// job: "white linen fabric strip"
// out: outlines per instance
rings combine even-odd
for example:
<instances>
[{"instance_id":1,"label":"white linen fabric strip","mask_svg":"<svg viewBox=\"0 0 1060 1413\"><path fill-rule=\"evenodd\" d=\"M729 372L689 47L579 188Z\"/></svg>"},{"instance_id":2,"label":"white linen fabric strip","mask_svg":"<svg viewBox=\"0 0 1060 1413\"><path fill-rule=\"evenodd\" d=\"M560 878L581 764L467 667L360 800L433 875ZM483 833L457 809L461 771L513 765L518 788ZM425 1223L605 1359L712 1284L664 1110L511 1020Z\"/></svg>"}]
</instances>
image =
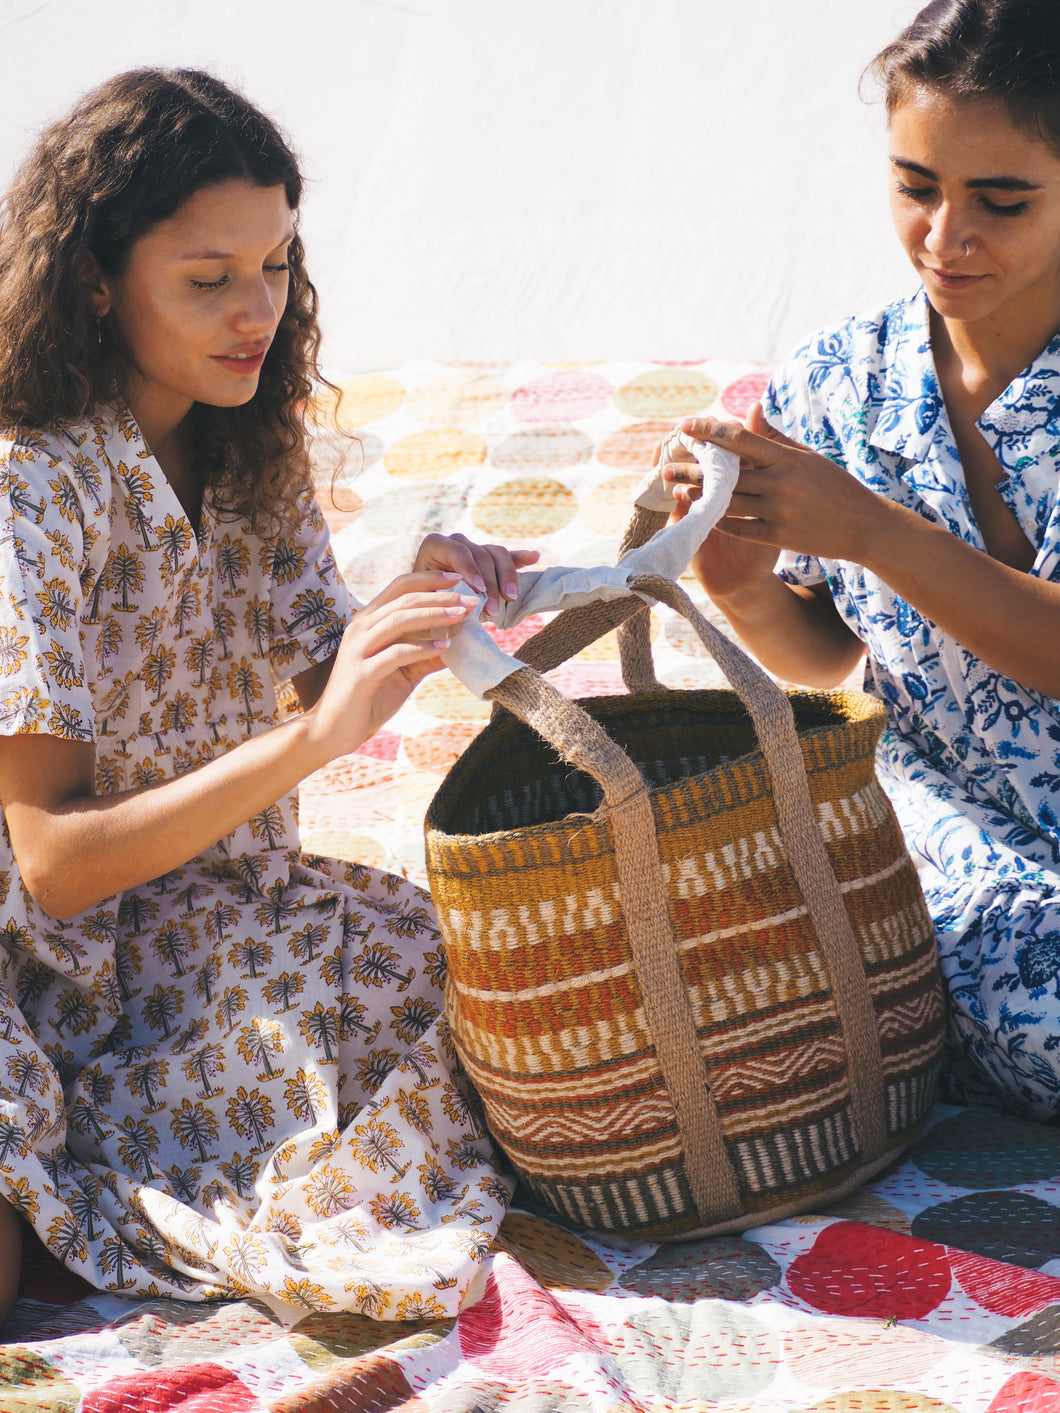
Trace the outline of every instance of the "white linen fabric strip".
<instances>
[{"instance_id":1,"label":"white linen fabric strip","mask_svg":"<svg viewBox=\"0 0 1060 1413\"><path fill-rule=\"evenodd\" d=\"M488 617L499 628L511 628L533 613L576 607L589 601L614 599L630 593L629 581L634 575L649 574L678 579L707 535L725 512L738 476L738 458L730 451L691 438L676 428L666 439L659 465L665 464L667 450L676 441L690 451L703 470L703 493L682 520L668 525L644 545L628 553L619 565L590 568L555 567L542 571L529 571L519 574L520 595ZM482 609L455 630L443 660L456 677L479 698L525 664L503 652L481 624ZM668 511L675 506L668 486L654 469L645 479L634 498L634 504L647 510ZM460 585L459 592L474 596L468 585Z\"/></svg>"}]
</instances>

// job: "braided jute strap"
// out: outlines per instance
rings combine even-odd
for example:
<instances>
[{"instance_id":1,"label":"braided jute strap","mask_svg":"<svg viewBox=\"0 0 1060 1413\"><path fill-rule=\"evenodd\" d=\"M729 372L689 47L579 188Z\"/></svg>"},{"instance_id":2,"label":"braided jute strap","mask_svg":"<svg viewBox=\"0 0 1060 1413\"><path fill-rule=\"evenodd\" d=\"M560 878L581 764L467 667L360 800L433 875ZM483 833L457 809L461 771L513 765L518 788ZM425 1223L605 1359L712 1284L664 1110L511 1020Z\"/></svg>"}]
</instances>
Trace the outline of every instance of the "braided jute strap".
<instances>
[{"instance_id":1,"label":"braided jute strap","mask_svg":"<svg viewBox=\"0 0 1060 1413\"><path fill-rule=\"evenodd\" d=\"M758 665L704 617L677 583L657 576L637 576L633 586L665 603L687 619L749 712L768 768L778 826L791 869L813 923L831 980L834 1001L847 1051L851 1104L863 1163L882 1155L887 1139L882 1053L876 1017L861 952L819 829L791 705L786 695Z\"/></svg>"},{"instance_id":2,"label":"braided jute strap","mask_svg":"<svg viewBox=\"0 0 1060 1413\"><path fill-rule=\"evenodd\" d=\"M685 1172L696 1207L704 1223L741 1215L743 1206L699 1047L694 1018L679 968L679 953L673 934L648 787L637 767L597 722L529 669L522 669L498 684L488 694L533 728L568 761L591 774L601 786L613 839L622 907L626 919L632 963L659 1066L675 1115L683 1150Z\"/></svg>"},{"instance_id":3,"label":"braided jute strap","mask_svg":"<svg viewBox=\"0 0 1060 1413\"><path fill-rule=\"evenodd\" d=\"M488 694L533 728L567 760L594 776L604 792L604 809L610 825L633 966L663 1078L674 1109L684 1151L685 1170L696 1206L706 1225L742 1213L742 1203L700 1050L693 1014L679 968L648 788L635 764L584 711L528 669L514 673ZM790 702L767 674L703 617L676 582L645 574L632 581L635 589L669 605L688 620L751 715L770 777L779 831L823 953L848 1057L848 1079L862 1165L882 1156L887 1138L882 1058L875 1014L859 948L818 827ZM558 617L537 637L550 636L544 660L555 666L593 639L584 635L594 625L604 631L645 608L636 598L573 610ZM629 603L623 617L613 611Z\"/></svg>"}]
</instances>

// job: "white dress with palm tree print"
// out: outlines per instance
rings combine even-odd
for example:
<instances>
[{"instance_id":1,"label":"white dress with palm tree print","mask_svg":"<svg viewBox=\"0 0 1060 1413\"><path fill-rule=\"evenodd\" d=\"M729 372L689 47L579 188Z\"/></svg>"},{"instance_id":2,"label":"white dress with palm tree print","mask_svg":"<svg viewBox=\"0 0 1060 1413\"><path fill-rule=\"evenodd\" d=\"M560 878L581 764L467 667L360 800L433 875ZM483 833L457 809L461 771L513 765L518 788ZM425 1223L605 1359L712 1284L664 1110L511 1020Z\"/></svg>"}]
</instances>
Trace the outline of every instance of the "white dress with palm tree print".
<instances>
[{"instance_id":1,"label":"white dress with palm tree print","mask_svg":"<svg viewBox=\"0 0 1060 1413\"><path fill-rule=\"evenodd\" d=\"M350 1309L391 1319L455 1313L489 1246L509 1192L453 1078L451 1050L441 1017L444 957L427 895L401 879L299 853L294 797L281 799L190 864L62 923L41 912L21 884L5 826L0 844L0 1188L62 1261L100 1287L139 1295L247 1293L300 1307ZM275 723L277 683L334 653L350 609L319 512L311 503L292 537L267 540L204 509L197 536L129 414L117 411L68 431L1 445L0 734L43 732L96 745L96 791L107 794L176 776Z\"/></svg>"}]
</instances>

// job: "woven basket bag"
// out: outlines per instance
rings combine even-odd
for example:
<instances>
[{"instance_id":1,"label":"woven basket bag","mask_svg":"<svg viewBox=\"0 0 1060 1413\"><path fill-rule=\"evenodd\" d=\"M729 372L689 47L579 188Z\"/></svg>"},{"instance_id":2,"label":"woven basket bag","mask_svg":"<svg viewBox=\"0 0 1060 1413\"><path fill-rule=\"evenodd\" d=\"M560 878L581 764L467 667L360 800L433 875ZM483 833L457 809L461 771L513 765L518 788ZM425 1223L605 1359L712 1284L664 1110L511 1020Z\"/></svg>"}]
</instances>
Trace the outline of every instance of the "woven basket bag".
<instances>
[{"instance_id":1,"label":"woven basket bag","mask_svg":"<svg viewBox=\"0 0 1060 1413\"><path fill-rule=\"evenodd\" d=\"M531 1196L578 1228L667 1240L740 1231L846 1195L883 1168L913 1139L932 1105L944 1034L944 1005L932 925L895 816L874 774L874 748L884 720L881 704L859 692L785 693L734 644L705 620L675 582L647 575L632 582L639 593L667 603L687 618L735 690L669 691L654 681L644 599L595 603L561 614L519 652L543 673L617 624L628 695L568 702L527 665L489 693L503 708L448 773L425 818L428 876L448 954L447 1015L460 1058L482 1101L491 1132Z\"/></svg>"}]
</instances>

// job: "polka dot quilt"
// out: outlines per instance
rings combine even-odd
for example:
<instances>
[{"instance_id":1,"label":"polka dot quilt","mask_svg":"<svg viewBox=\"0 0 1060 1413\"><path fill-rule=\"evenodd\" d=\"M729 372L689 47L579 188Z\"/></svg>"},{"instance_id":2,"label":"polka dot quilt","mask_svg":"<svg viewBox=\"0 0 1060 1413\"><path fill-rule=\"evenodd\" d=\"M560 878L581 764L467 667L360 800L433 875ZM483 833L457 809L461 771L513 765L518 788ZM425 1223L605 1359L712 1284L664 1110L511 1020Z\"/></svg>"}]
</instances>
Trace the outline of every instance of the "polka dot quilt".
<instances>
[{"instance_id":1,"label":"polka dot quilt","mask_svg":"<svg viewBox=\"0 0 1060 1413\"><path fill-rule=\"evenodd\" d=\"M1060 1413L1060 1131L987 1112L938 1107L926 1132L901 1161L852 1197L812 1214L730 1237L667 1245L603 1241L558 1226L517 1203L504 1222L474 1300L454 1320L404 1324L309 1311L291 1326L252 1302L131 1301L91 1290L33 1244L26 1251L20 1298L0 1343L0 1410L78 1410L82 1413L337 1413L399 1409L412 1413L707 1413L826 1413ZM365 598L405 568L424 532L437 530L540 549L543 565L613 563L634 487L660 437L682 415L703 410L740 417L765 384L763 369L709 360L695 365L619 364L483 367L418 365L342 379L341 422L356 438L322 432L316 448L316 480L341 567L355 593ZM426 680L403 709L370 743L305 782L301 826L307 848L423 877L422 818L445 771L484 724L489 711L446 673ZM658 676L671 685L721 685L717 671L678 620L662 610L653 617ZM616 643L610 635L550 675L571 696L623 691ZM509 649L540 625L529 623L503 637Z\"/></svg>"}]
</instances>

